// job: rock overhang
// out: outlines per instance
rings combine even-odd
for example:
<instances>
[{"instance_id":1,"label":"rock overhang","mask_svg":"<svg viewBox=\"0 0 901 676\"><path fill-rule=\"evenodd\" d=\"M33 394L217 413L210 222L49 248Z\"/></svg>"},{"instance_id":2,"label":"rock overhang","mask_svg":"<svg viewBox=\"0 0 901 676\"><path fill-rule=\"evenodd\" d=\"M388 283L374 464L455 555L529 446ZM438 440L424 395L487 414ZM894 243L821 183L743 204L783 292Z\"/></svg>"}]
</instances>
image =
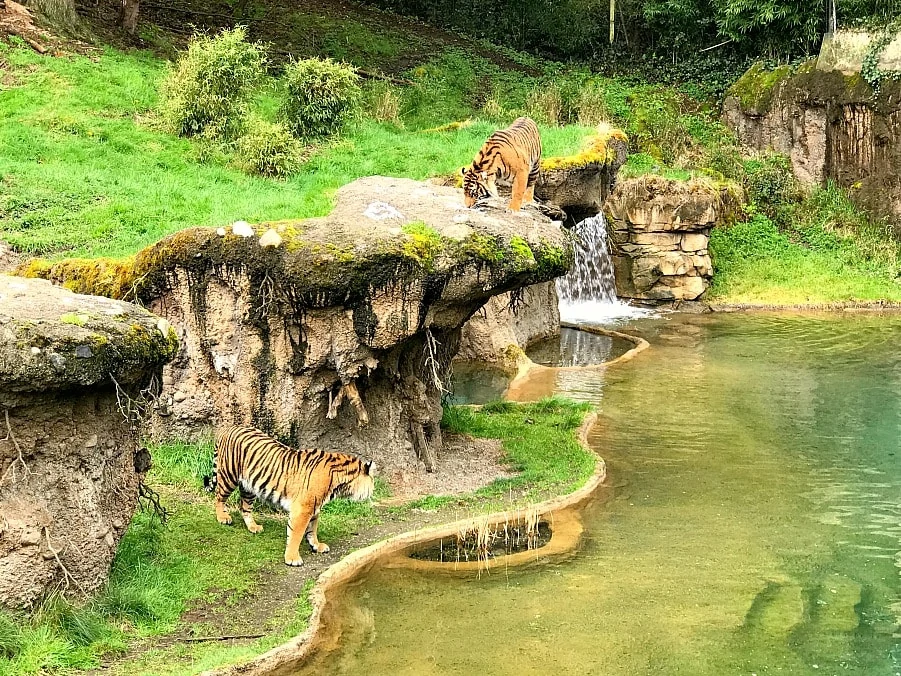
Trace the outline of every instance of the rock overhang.
<instances>
[{"instance_id":1,"label":"rock overhang","mask_svg":"<svg viewBox=\"0 0 901 676\"><path fill-rule=\"evenodd\" d=\"M491 199L470 210L464 207L459 190L400 178L370 177L352 182L335 191L335 208L327 217L236 225L226 228L191 228L174 233L127 259L69 259L56 262L34 261L19 268L19 275L49 279L74 291L130 300L149 300L168 287L168 277L176 268L200 273L213 268L238 268L257 281L277 283L297 307L312 308L346 304L371 293L372 289L402 283L443 284L442 293L486 297L514 288L552 279L566 272L573 257L568 236L559 223L530 208L511 213L502 200ZM475 269L478 274L465 276L462 271Z\"/></svg>"},{"instance_id":2,"label":"rock overhang","mask_svg":"<svg viewBox=\"0 0 901 676\"><path fill-rule=\"evenodd\" d=\"M0 393L38 392L96 385L113 378L122 385L131 385L143 379L147 373L172 359L178 348L177 336L168 322L134 305L106 298L77 294L44 281L0 275Z\"/></svg>"}]
</instances>

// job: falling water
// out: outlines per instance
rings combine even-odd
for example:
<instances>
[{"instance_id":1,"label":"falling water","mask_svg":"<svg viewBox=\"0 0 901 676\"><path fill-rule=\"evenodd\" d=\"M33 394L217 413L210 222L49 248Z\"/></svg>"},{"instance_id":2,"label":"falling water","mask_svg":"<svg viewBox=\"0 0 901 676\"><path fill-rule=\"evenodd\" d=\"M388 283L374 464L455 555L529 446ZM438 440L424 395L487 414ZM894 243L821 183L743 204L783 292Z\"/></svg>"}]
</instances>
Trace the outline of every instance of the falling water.
<instances>
[{"instance_id":1,"label":"falling water","mask_svg":"<svg viewBox=\"0 0 901 676\"><path fill-rule=\"evenodd\" d=\"M603 214L599 213L582 221L575 226L574 265L570 272L556 281L561 319L565 321L580 323L600 323L618 318L642 315L648 312L620 302L616 295L612 259L607 248L606 222Z\"/></svg>"}]
</instances>

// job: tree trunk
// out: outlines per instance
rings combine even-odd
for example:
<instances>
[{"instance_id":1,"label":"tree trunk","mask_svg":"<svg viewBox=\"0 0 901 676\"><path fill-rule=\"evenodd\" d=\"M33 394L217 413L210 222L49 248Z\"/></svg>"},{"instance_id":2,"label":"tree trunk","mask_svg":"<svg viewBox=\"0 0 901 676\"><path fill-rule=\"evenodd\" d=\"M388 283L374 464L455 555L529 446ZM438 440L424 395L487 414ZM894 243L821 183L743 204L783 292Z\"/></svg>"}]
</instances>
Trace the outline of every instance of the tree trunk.
<instances>
[{"instance_id":1,"label":"tree trunk","mask_svg":"<svg viewBox=\"0 0 901 676\"><path fill-rule=\"evenodd\" d=\"M75 9L74 0L27 0L26 7L53 27L59 29L63 29L69 31L74 31L78 25L78 18Z\"/></svg>"},{"instance_id":2,"label":"tree trunk","mask_svg":"<svg viewBox=\"0 0 901 676\"><path fill-rule=\"evenodd\" d=\"M122 4L121 25L125 31L131 35L135 34L139 14L140 0L122 0Z\"/></svg>"}]
</instances>

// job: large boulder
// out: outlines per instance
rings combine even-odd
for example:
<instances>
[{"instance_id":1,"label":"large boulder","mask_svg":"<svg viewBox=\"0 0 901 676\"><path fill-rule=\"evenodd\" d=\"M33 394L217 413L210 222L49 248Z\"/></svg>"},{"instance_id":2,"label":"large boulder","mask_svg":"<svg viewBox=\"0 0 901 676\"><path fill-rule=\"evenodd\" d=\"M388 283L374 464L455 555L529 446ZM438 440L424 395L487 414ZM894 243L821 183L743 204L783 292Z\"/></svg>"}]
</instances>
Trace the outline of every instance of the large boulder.
<instances>
[{"instance_id":1,"label":"large boulder","mask_svg":"<svg viewBox=\"0 0 901 676\"><path fill-rule=\"evenodd\" d=\"M226 229L196 228L178 232L125 261L63 261L53 264L33 263L21 271L78 289L120 298L136 298L176 326L182 346L177 358L165 371L163 399L154 421L157 433L191 438L223 423L251 423L292 444L356 451L371 456L391 473L416 470L419 457L427 469L436 470L441 446L441 397L450 360L457 351L462 325L492 296L551 279L565 272L571 263L571 245L562 227L530 207L514 214L503 201L493 201L478 209L465 209L459 190L403 179L369 177L338 189L335 208L328 217L250 226L242 222Z\"/></svg>"},{"instance_id":2,"label":"large boulder","mask_svg":"<svg viewBox=\"0 0 901 676\"><path fill-rule=\"evenodd\" d=\"M75 294L42 281L0 275L0 606L24 607L41 598L48 589L59 587L89 592L104 584L115 551L137 505L139 485L149 465L149 454L139 447L139 424L142 412L160 383L162 365L176 354L178 341L169 323L129 303Z\"/></svg>"}]
</instances>

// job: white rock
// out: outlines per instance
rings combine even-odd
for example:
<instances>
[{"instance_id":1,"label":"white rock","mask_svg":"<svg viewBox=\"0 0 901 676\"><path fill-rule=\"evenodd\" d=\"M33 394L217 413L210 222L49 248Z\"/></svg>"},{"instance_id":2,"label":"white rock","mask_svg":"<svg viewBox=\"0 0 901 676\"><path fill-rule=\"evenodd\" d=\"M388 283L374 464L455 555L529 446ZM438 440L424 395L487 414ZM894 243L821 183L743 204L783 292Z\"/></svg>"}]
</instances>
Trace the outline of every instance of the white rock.
<instances>
[{"instance_id":1,"label":"white rock","mask_svg":"<svg viewBox=\"0 0 901 676\"><path fill-rule=\"evenodd\" d=\"M221 236L225 236L226 235L226 231L225 228L219 227L221 228L217 228L216 233L217 231L217 235Z\"/></svg>"},{"instance_id":2,"label":"white rock","mask_svg":"<svg viewBox=\"0 0 901 676\"><path fill-rule=\"evenodd\" d=\"M405 218L396 208L385 202L377 201L369 204L363 213L367 217L373 220L400 219Z\"/></svg>"},{"instance_id":3,"label":"white rock","mask_svg":"<svg viewBox=\"0 0 901 676\"><path fill-rule=\"evenodd\" d=\"M270 228L260 237L259 243L261 247L278 247L282 242L282 238L274 229Z\"/></svg>"},{"instance_id":4,"label":"white rock","mask_svg":"<svg viewBox=\"0 0 901 676\"><path fill-rule=\"evenodd\" d=\"M245 221L237 221L231 225L233 234L238 236L247 237L254 236L255 232L251 226Z\"/></svg>"}]
</instances>

